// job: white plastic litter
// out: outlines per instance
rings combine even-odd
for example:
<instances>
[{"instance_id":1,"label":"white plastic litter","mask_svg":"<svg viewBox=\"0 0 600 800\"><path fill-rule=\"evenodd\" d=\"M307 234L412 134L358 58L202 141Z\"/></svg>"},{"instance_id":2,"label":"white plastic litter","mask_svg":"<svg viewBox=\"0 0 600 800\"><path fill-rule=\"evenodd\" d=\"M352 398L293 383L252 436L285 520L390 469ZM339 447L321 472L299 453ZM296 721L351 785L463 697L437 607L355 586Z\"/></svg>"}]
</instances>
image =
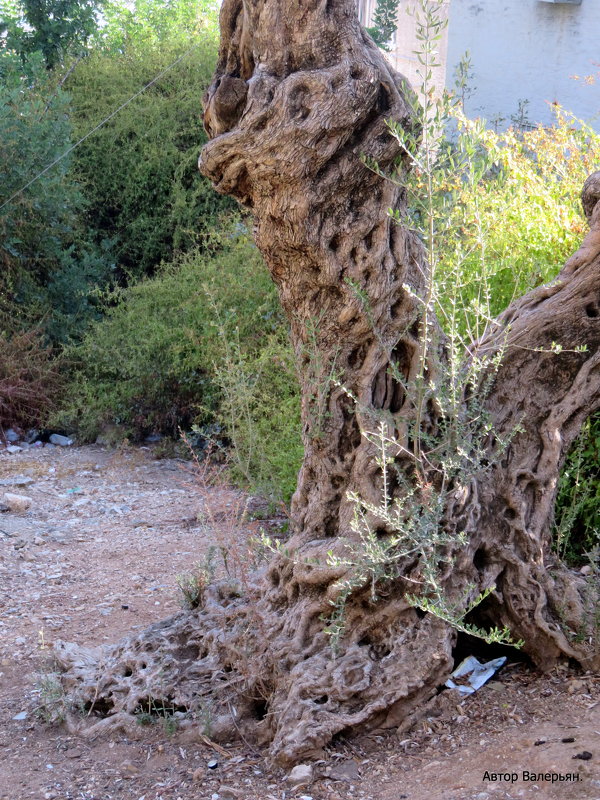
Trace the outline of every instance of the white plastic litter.
<instances>
[{"instance_id":1,"label":"white plastic litter","mask_svg":"<svg viewBox=\"0 0 600 800\"><path fill-rule=\"evenodd\" d=\"M483 686L506 661L506 657L501 657L482 664L473 656L469 656L461 662L448 679L445 684L446 687L458 690L461 694L466 695L473 693ZM467 684L458 684L453 680L458 678L469 679Z\"/></svg>"}]
</instances>

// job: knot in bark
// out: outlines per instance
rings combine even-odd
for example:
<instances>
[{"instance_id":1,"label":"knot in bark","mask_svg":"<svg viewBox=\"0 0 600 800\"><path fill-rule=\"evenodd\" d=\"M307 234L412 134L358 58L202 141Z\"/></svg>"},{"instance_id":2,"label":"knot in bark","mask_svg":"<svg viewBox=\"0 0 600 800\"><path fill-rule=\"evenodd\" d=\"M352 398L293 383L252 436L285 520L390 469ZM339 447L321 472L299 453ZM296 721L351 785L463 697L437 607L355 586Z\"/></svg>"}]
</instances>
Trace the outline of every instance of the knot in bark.
<instances>
[{"instance_id":1,"label":"knot in bark","mask_svg":"<svg viewBox=\"0 0 600 800\"><path fill-rule=\"evenodd\" d=\"M229 131L235 127L242 115L246 104L247 92L247 84L243 79L226 75L218 79L211 95L207 94L205 98L206 110L204 114L204 126L210 138Z\"/></svg>"},{"instance_id":2,"label":"knot in bark","mask_svg":"<svg viewBox=\"0 0 600 800\"><path fill-rule=\"evenodd\" d=\"M592 224L592 217L594 210L600 199L600 170L591 174L586 180L582 189L581 198L584 213L590 224Z\"/></svg>"}]
</instances>

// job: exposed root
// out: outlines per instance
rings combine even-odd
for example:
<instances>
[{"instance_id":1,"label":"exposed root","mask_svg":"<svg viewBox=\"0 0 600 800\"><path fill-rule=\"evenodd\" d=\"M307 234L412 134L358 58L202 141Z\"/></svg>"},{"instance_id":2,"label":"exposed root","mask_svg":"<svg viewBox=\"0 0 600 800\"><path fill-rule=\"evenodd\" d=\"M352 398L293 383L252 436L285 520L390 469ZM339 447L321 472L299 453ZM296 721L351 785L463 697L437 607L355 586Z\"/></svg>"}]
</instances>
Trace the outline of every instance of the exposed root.
<instances>
[{"instance_id":1,"label":"exposed root","mask_svg":"<svg viewBox=\"0 0 600 800\"><path fill-rule=\"evenodd\" d=\"M364 593L351 597L347 609L348 628L335 655L308 586L302 586L294 603L282 604L282 595L262 574L248 597L241 598L226 581L208 587L205 608L178 614L112 646L92 650L59 643L56 653L68 695L91 715L104 717L85 733L93 737L114 726L122 726L143 712L190 711L204 732L218 741L237 739L268 746L269 754L280 766L316 756L336 734L364 732L376 727L406 727L444 682L453 667L454 630L430 614L423 615L392 596L372 603ZM584 613L580 591L583 581L562 568L544 585L535 579L535 566L511 565L485 612L497 624L518 622L527 637L527 650L539 664L550 668L560 654L576 658L589 669L598 664L598 656L584 643L574 641ZM564 599L557 610L558 595Z\"/></svg>"},{"instance_id":2,"label":"exposed root","mask_svg":"<svg viewBox=\"0 0 600 800\"><path fill-rule=\"evenodd\" d=\"M324 632L302 642L288 638L281 614L265 596L258 602L226 595L230 585L223 583L209 587L207 604L202 610L178 614L110 647L89 649L61 643L56 646L56 659L65 672L64 685L71 699L102 719L86 732L93 737L107 728L125 723L150 706L192 711L202 718L210 735L214 726L218 739L241 737L255 743L269 743L271 755L282 765L316 754L336 733L398 724L398 719L434 694L452 667L453 632L433 617L419 618L408 608L387 627L388 647L381 649L369 635L368 612L363 611L362 637L358 630L335 656ZM286 617L298 619L306 608L306 599L289 609ZM374 628L382 621L381 608L372 610Z\"/></svg>"}]
</instances>

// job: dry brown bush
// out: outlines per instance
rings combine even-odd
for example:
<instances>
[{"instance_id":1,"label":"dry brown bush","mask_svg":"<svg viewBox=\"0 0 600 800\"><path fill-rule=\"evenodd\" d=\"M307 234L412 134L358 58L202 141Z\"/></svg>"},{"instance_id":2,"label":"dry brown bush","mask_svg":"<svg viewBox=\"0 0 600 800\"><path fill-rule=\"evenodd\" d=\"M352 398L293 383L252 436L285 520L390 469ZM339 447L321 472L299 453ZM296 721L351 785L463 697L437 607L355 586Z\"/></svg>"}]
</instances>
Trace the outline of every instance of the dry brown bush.
<instances>
[{"instance_id":1,"label":"dry brown bush","mask_svg":"<svg viewBox=\"0 0 600 800\"><path fill-rule=\"evenodd\" d=\"M61 384L59 367L57 362L52 356L51 348L45 346L40 331L36 329L10 334L0 333L0 436L3 429L11 425L26 426L42 424L54 406Z\"/></svg>"}]
</instances>

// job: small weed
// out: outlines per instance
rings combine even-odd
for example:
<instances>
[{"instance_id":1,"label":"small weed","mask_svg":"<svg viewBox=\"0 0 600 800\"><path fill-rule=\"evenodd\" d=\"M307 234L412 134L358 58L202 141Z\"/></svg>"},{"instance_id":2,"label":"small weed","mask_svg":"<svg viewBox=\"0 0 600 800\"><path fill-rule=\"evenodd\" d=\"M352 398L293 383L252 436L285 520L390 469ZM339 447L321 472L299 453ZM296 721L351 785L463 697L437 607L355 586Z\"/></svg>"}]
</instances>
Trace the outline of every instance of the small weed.
<instances>
[{"instance_id":1,"label":"small weed","mask_svg":"<svg viewBox=\"0 0 600 800\"><path fill-rule=\"evenodd\" d=\"M304 341L300 354L300 360L304 365L302 369L304 380L308 388L308 418L311 437L316 440L323 438L326 434L326 426L329 416L328 401L331 390L338 377L337 359L340 352L336 349L330 361L324 361L319 342L322 314L316 319L309 319L304 326Z\"/></svg>"},{"instance_id":2,"label":"small weed","mask_svg":"<svg viewBox=\"0 0 600 800\"><path fill-rule=\"evenodd\" d=\"M198 563L192 572L179 575L176 580L180 591L180 601L183 608L190 610L202 607L204 600L204 594L207 586L214 580L216 567L214 561L217 549L215 545L211 545L208 550L206 555L202 562Z\"/></svg>"},{"instance_id":3,"label":"small weed","mask_svg":"<svg viewBox=\"0 0 600 800\"><path fill-rule=\"evenodd\" d=\"M600 485L597 478L600 447L600 414L596 413L587 420L566 458L559 482L555 507L555 523L553 535L553 546L558 556L572 566L581 566L586 563L586 556L600 545Z\"/></svg>"},{"instance_id":4,"label":"small weed","mask_svg":"<svg viewBox=\"0 0 600 800\"><path fill-rule=\"evenodd\" d=\"M59 676L58 672L47 672L39 675L35 684L36 689L39 694L39 704L35 711L37 717L43 722L49 724L60 724L65 721L69 707L68 700Z\"/></svg>"},{"instance_id":5,"label":"small weed","mask_svg":"<svg viewBox=\"0 0 600 800\"><path fill-rule=\"evenodd\" d=\"M136 711L134 714L136 718L137 723L141 726L149 726L153 724L155 720L151 713L147 712L140 711Z\"/></svg>"},{"instance_id":6,"label":"small weed","mask_svg":"<svg viewBox=\"0 0 600 800\"><path fill-rule=\"evenodd\" d=\"M257 566L257 555L252 539L243 540L244 525L263 514L269 519L277 509L286 513L284 504L259 498L258 507L253 509L257 498L248 498L238 491L222 510L214 510L208 502L198 511L196 519L216 542L204 561L194 572L181 576L177 583L194 602L204 581L204 585L215 577L217 570L214 557L217 550L225 575L236 585L246 594L250 571ZM221 456L221 449L217 443L211 441L202 456L198 455L187 435L179 432L188 449L192 463L183 467L192 480L185 484L193 491L204 491L218 486L231 492L226 483L227 465L212 456ZM195 607L186 599L183 605L187 608Z\"/></svg>"},{"instance_id":7,"label":"small weed","mask_svg":"<svg viewBox=\"0 0 600 800\"><path fill-rule=\"evenodd\" d=\"M182 465L182 469L193 479L193 488L203 490L223 485L224 481L224 475L227 465L222 445L214 438L207 439L201 432L199 426L193 426L191 434L186 433L180 427L179 432L181 441L185 447L186 457L191 461L191 465ZM192 436L206 438L208 442L200 454L197 447L192 440Z\"/></svg>"},{"instance_id":8,"label":"small weed","mask_svg":"<svg viewBox=\"0 0 600 800\"><path fill-rule=\"evenodd\" d=\"M160 720L164 731L167 736L172 736L176 732L178 724L178 716L182 716L181 708L177 707L170 699L165 700L150 696L139 703L137 707L134 711L134 715L138 724L145 727L153 725Z\"/></svg>"},{"instance_id":9,"label":"small weed","mask_svg":"<svg viewBox=\"0 0 600 800\"><path fill-rule=\"evenodd\" d=\"M205 701L200 701L197 713L201 726L202 732L205 736L211 737L213 725L213 710L210 701L204 702Z\"/></svg>"},{"instance_id":10,"label":"small weed","mask_svg":"<svg viewBox=\"0 0 600 800\"><path fill-rule=\"evenodd\" d=\"M176 733L178 725L177 720L174 715L164 715L162 722L163 729L165 734L169 737L173 736Z\"/></svg>"}]
</instances>

